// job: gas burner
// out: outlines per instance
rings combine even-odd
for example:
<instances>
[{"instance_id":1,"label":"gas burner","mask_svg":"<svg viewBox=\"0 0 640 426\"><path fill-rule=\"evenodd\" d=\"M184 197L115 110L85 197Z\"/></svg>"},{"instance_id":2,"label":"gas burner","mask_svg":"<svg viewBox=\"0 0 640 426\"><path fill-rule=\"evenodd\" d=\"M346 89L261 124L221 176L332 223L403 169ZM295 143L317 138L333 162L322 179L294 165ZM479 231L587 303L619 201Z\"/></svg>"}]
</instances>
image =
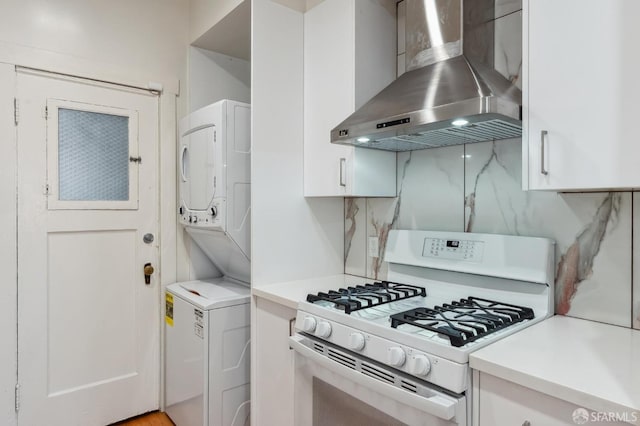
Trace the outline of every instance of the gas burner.
<instances>
[{"instance_id":1,"label":"gas burner","mask_svg":"<svg viewBox=\"0 0 640 426\"><path fill-rule=\"evenodd\" d=\"M468 298L431 308L422 307L391 315L391 327L396 329L399 325L406 324L434 332L440 335L448 337L452 346L459 347L516 323L534 318L534 311L529 308L473 297Z\"/></svg>"},{"instance_id":2,"label":"gas burner","mask_svg":"<svg viewBox=\"0 0 640 426\"><path fill-rule=\"evenodd\" d=\"M307 301L313 303L324 302L328 302L348 314L355 311L413 297L419 296L426 297L426 292L424 288L406 284L402 284L386 281L382 281L369 284L353 286L342 288L336 291L332 290L326 293L320 292L316 295L308 294Z\"/></svg>"}]
</instances>

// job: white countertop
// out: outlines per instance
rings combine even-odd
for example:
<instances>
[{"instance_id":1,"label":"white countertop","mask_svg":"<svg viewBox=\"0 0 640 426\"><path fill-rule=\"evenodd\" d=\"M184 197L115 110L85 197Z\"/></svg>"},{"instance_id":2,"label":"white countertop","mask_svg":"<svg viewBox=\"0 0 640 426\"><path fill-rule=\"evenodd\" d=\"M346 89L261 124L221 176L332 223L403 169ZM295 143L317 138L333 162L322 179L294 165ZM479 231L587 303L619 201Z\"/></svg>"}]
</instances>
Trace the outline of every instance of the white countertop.
<instances>
[{"instance_id":1,"label":"white countertop","mask_svg":"<svg viewBox=\"0 0 640 426\"><path fill-rule=\"evenodd\" d=\"M343 274L335 275L273 284L252 288L252 294L259 297L275 302L293 309L297 309L298 303L300 301L306 300L306 296L310 293L315 293L323 291L335 290L347 286L359 285L376 280Z\"/></svg>"},{"instance_id":2,"label":"white countertop","mask_svg":"<svg viewBox=\"0 0 640 426\"><path fill-rule=\"evenodd\" d=\"M640 331L562 316L555 316L472 353L470 357L470 366L477 370L595 411L614 412L640 412Z\"/></svg>"}]
</instances>

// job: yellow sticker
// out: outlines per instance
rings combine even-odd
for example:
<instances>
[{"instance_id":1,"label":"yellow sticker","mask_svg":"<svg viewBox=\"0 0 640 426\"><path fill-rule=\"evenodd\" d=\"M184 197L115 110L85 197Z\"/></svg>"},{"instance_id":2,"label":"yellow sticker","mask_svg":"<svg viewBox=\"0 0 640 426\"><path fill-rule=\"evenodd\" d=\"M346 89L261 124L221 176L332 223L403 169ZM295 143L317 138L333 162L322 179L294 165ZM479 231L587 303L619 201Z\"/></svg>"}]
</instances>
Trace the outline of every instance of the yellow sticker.
<instances>
[{"instance_id":1,"label":"yellow sticker","mask_svg":"<svg viewBox=\"0 0 640 426\"><path fill-rule=\"evenodd\" d=\"M168 325L172 327L173 327L174 323L173 318L173 295L166 293L165 314L165 320Z\"/></svg>"}]
</instances>

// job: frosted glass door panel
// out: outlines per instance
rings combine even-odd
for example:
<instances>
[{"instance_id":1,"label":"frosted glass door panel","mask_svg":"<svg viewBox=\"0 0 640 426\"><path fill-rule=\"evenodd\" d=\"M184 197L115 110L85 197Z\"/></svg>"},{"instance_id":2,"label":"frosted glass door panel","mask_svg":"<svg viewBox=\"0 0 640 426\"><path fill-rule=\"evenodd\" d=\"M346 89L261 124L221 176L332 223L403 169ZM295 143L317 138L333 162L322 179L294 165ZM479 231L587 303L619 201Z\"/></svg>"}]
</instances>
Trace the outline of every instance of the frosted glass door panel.
<instances>
[{"instance_id":1,"label":"frosted glass door panel","mask_svg":"<svg viewBox=\"0 0 640 426\"><path fill-rule=\"evenodd\" d=\"M138 149L137 112L117 108L50 99L47 104L48 109L47 126L48 139L47 143L48 157L48 205L50 209L136 209L138 204L137 182L138 178L138 168L142 163L137 153Z\"/></svg>"},{"instance_id":2,"label":"frosted glass door panel","mask_svg":"<svg viewBox=\"0 0 640 426\"><path fill-rule=\"evenodd\" d=\"M129 146L128 117L68 109L60 109L58 116L59 135L58 140L59 148L59 200L92 201L125 201L129 199Z\"/></svg>"},{"instance_id":3,"label":"frosted glass door panel","mask_svg":"<svg viewBox=\"0 0 640 426\"><path fill-rule=\"evenodd\" d=\"M214 151L215 127L208 127L196 131L183 137L183 144L181 166L182 167L183 183L188 188L183 192L184 202L187 207L192 210L206 210L209 206L215 194L215 158Z\"/></svg>"}]
</instances>

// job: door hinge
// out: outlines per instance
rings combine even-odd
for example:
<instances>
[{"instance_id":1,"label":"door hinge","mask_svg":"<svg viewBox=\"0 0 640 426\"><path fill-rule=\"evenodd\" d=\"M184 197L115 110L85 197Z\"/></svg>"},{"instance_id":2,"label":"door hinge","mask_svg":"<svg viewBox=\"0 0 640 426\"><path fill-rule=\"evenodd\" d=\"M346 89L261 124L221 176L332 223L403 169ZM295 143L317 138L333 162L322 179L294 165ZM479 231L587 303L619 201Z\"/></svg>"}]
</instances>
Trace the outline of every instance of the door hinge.
<instances>
[{"instance_id":1,"label":"door hinge","mask_svg":"<svg viewBox=\"0 0 640 426\"><path fill-rule=\"evenodd\" d=\"M18 412L20 408L20 386L21 385L17 384L15 386L15 411Z\"/></svg>"},{"instance_id":2,"label":"door hinge","mask_svg":"<svg viewBox=\"0 0 640 426\"><path fill-rule=\"evenodd\" d=\"M217 140L217 133L214 129L214 144Z\"/></svg>"},{"instance_id":3,"label":"door hinge","mask_svg":"<svg viewBox=\"0 0 640 426\"><path fill-rule=\"evenodd\" d=\"M48 106L45 106L44 111L44 119L47 120L48 120Z\"/></svg>"},{"instance_id":4,"label":"door hinge","mask_svg":"<svg viewBox=\"0 0 640 426\"><path fill-rule=\"evenodd\" d=\"M49 196L50 194L50 188L49 184L45 184L44 189L44 195Z\"/></svg>"},{"instance_id":5,"label":"door hinge","mask_svg":"<svg viewBox=\"0 0 640 426\"><path fill-rule=\"evenodd\" d=\"M17 98L14 98L14 122L16 126L18 125L19 121L19 102Z\"/></svg>"}]
</instances>

